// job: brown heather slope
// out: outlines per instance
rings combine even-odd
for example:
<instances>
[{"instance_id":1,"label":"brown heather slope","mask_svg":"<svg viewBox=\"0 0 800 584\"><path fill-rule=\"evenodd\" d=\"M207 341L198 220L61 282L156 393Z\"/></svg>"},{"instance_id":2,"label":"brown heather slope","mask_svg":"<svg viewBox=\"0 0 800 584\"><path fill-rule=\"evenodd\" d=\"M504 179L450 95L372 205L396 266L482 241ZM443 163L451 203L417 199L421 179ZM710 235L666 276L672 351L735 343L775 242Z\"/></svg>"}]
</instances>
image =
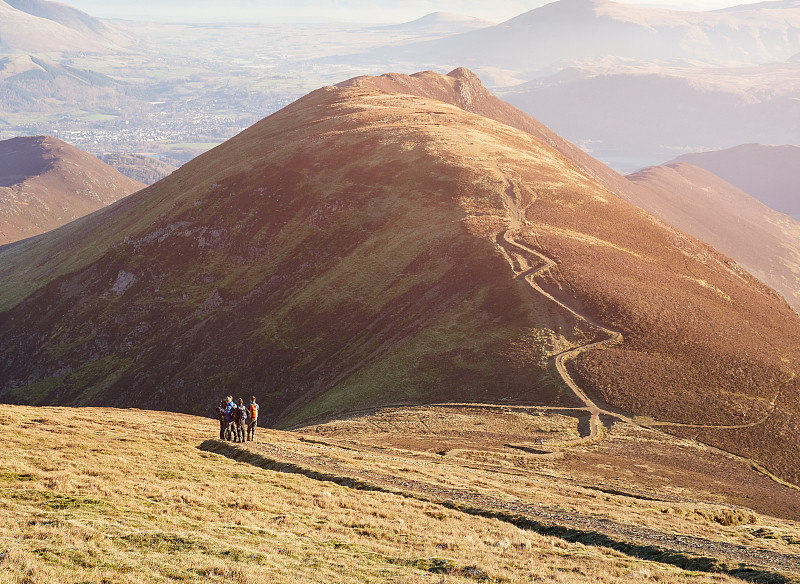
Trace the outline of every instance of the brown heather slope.
<instances>
[{"instance_id":1,"label":"brown heather slope","mask_svg":"<svg viewBox=\"0 0 800 584\"><path fill-rule=\"evenodd\" d=\"M363 82L319 89L188 164L160 182L100 212L35 240L0 249L0 395L10 402L131 406L206 413L221 392L260 395L268 420L286 426L375 405L461 400L581 406L553 371L555 354L607 338L591 321L622 333L622 344L584 352L566 363L582 388L623 411L673 423L738 426L737 434L710 433L705 440L752 457L789 480L800 479L800 459L791 444L772 440L774 433L795 433L800 392L794 380L800 342L800 320L782 298L718 252L615 196L581 167L533 135L432 98L373 89ZM556 264L534 282L553 297L536 292L529 281L514 274L540 261L505 242L509 239L552 259ZM439 76L443 96L452 100L453 77ZM461 72L477 91L475 76Z\"/></svg>"},{"instance_id":2,"label":"brown heather slope","mask_svg":"<svg viewBox=\"0 0 800 584\"><path fill-rule=\"evenodd\" d=\"M56 138L40 136L15 138L0 142L0 246L49 231L110 204L144 187L142 183L131 179L94 157Z\"/></svg>"},{"instance_id":3,"label":"brown heather slope","mask_svg":"<svg viewBox=\"0 0 800 584\"><path fill-rule=\"evenodd\" d=\"M631 185L623 176L600 162L556 133L536 119L497 97L484 87L479 78L468 69L462 67L454 70L445 76L431 71L426 71L410 75L391 73L376 77L368 76L357 77L339 84L340 87L362 87L388 92L416 95L449 103L465 110L519 129L545 142L615 193L626 198Z\"/></svg>"},{"instance_id":4,"label":"brown heather slope","mask_svg":"<svg viewBox=\"0 0 800 584\"><path fill-rule=\"evenodd\" d=\"M676 163L644 169L626 177L640 187L639 196L631 202L671 224L710 244L735 260L751 273L783 295L796 310L800 310L800 223L791 217L775 211L712 173L688 163Z\"/></svg>"},{"instance_id":5,"label":"brown heather slope","mask_svg":"<svg viewBox=\"0 0 800 584\"><path fill-rule=\"evenodd\" d=\"M704 168L753 196L771 208L800 219L800 145L768 145L751 143L717 151L691 153L680 156L671 162L686 162ZM799 63L800 59L791 59Z\"/></svg>"}]
</instances>

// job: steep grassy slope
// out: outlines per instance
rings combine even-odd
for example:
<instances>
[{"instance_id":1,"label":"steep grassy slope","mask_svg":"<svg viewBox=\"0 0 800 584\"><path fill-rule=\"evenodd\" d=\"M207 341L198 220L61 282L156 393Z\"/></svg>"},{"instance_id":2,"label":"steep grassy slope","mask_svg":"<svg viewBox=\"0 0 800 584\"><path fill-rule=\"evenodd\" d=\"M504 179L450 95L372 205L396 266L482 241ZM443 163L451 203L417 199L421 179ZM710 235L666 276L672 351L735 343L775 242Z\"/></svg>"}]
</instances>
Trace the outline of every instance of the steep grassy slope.
<instances>
[{"instance_id":1,"label":"steep grassy slope","mask_svg":"<svg viewBox=\"0 0 800 584\"><path fill-rule=\"evenodd\" d=\"M264 396L273 415L294 401L323 393L360 372L359 400L368 403L397 399L422 400L490 396L499 382L508 397L544 402L561 400L542 362L543 347L573 334L571 325L541 302L530 302L525 285L510 278L506 262L495 250L493 224L504 221L501 194L506 187L497 156L515 158L518 144L544 155L543 174L552 154L529 138L457 109L430 100L330 88L321 90L173 174L170 178L77 225L7 250L7 273L19 274L33 254L45 264L15 282L3 279L11 305L64 270L61 276L6 313L3 325L7 400L159 406L204 412L219 392L234 388ZM378 369L365 376L364 366L390 354L397 361L391 390ZM67 328L41 343L29 333L34 328L49 329L60 319ZM451 154L465 151L482 162L477 169L462 165ZM55 306L45 315L33 307L41 302ZM431 116L450 122L452 116L459 123L431 124ZM472 133L474 146L464 141Z\"/></svg>"},{"instance_id":2,"label":"steep grassy slope","mask_svg":"<svg viewBox=\"0 0 800 584\"><path fill-rule=\"evenodd\" d=\"M0 384L0 396L10 402L133 406L205 413L222 392L260 396L270 422L289 425L371 405L457 400L582 405L556 373L554 355L607 337L592 321L623 334L622 344L583 352L568 363L572 374L591 395L625 411L671 423L743 427L739 438L720 435L719 445L748 454L793 481L800 469L794 448L764 439L766 429L791 432L800 395L794 381L800 335L800 319L779 296L726 257L616 197L587 170L531 134L441 101L369 87L364 81L316 91L150 187L101 212L37 239L0 250ZM555 260L554 267L529 281L507 239ZM453 102L454 78L439 76L442 95ZM531 269L544 261L531 253Z\"/></svg>"},{"instance_id":3,"label":"steep grassy slope","mask_svg":"<svg viewBox=\"0 0 800 584\"><path fill-rule=\"evenodd\" d=\"M0 245L43 233L104 207L144 187L142 183L131 179L91 155L52 137L21 137L0 142Z\"/></svg>"},{"instance_id":4,"label":"steep grassy slope","mask_svg":"<svg viewBox=\"0 0 800 584\"><path fill-rule=\"evenodd\" d=\"M771 209L754 198L706 170L688 163L675 163L642 170L626 177L641 188L638 196L630 201L651 213L708 243L738 262L751 273L783 295L796 310L800 310L800 224L795 219Z\"/></svg>"}]
</instances>

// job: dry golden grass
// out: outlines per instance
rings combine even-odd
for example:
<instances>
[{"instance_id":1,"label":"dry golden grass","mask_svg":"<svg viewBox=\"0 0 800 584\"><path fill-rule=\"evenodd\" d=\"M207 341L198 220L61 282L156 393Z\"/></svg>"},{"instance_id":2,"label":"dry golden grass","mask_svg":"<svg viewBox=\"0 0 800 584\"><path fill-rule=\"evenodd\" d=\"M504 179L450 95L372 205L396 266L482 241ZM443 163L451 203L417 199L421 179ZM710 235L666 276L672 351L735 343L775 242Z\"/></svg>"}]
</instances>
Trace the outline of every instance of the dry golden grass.
<instances>
[{"instance_id":1,"label":"dry golden grass","mask_svg":"<svg viewBox=\"0 0 800 584\"><path fill-rule=\"evenodd\" d=\"M384 409L301 430L312 437L290 445L294 456L334 458L341 468L363 468L497 497L542 505L562 511L577 511L635 526L646 526L668 533L702 537L712 541L794 555L800 539L797 492L772 481L751 469L747 463L693 441L678 439L662 433L622 423L614 424L597 443L562 450L557 457L535 456L508 445L527 434L530 449L545 451L574 443L581 418L567 416L569 410L498 406L472 405ZM263 447L281 458L280 446ZM749 499L759 512L744 506Z\"/></svg>"},{"instance_id":2,"label":"dry golden grass","mask_svg":"<svg viewBox=\"0 0 800 584\"><path fill-rule=\"evenodd\" d=\"M692 573L667 565L635 559L604 548L580 545L518 528L501 520L478 517L437 504L397 494L356 490L300 475L269 471L197 448L217 433L216 421L175 414L129 410L39 408L0 406L3 443L0 477L0 583L157 582L371 582L393 583L520 582L736 582L731 576ZM398 450L380 454L303 441L298 434L261 430L257 447L268 447L302 455L325 453L354 468L380 467L397 473L471 487L500 496L517 496L552 501L575 495L572 504L584 508L590 497L568 488L559 493L552 484L446 464L439 467L429 459ZM625 511L628 517L651 514L672 525L699 523L681 512L665 512L652 505ZM791 530L786 522L761 526L775 533ZM608 513L620 507L606 501Z\"/></svg>"}]
</instances>

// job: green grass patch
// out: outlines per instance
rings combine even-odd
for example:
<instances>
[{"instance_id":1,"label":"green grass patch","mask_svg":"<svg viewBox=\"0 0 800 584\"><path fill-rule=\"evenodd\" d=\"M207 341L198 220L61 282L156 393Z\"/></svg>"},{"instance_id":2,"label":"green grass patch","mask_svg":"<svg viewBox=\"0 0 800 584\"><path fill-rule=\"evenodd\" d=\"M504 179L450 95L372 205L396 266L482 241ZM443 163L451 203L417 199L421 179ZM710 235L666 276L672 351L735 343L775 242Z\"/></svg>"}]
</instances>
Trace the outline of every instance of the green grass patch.
<instances>
[{"instance_id":1,"label":"green grass patch","mask_svg":"<svg viewBox=\"0 0 800 584\"><path fill-rule=\"evenodd\" d=\"M83 117L83 119L88 121L97 122L110 121L118 119L118 116L114 115L106 114L90 114Z\"/></svg>"},{"instance_id":2,"label":"green grass patch","mask_svg":"<svg viewBox=\"0 0 800 584\"><path fill-rule=\"evenodd\" d=\"M29 482L38 480L39 477L31 474L21 474L5 471L0 471L0 482L8 482L12 483L17 482Z\"/></svg>"},{"instance_id":3,"label":"green grass patch","mask_svg":"<svg viewBox=\"0 0 800 584\"><path fill-rule=\"evenodd\" d=\"M107 502L102 500L83 497L77 497L45 493L45 499L43 506L50 509L55 510L92 509L92 510L107 509L115 510L114 506Z\"/></svg>"},{"instance_id":4,"label":"green grass patch","mask_svg":"<svg viewBox=\"0 0 800 584\"><path fill-rule=\"evenodd\" d=\"M0 489L0 497L26 502L45 510L55 511L78 510L109 511L107 510L117 511L116 507L107 501L86 497L71 496L58 494L48 490L9 488Z\"/></svg>"},{"instance_id":5,"label":"green grass patch","mask_svg":"<svg viewBox=\"0 0 800 584\"><path fill-rule=\"evenodd\" d=\"M16 402L35 405L45 403L49 395L56 389L61 386L66 375L48 378L29 385L10 390L8 393L12 400Z\"/></svg>"},{"instance_id":6,"label":"green grass patch","mask_svg":"<svg viewBox=\"0 0 800 584\"><path fill-rule=\"evenodd\" d=\"M112 384L128 370L135 362L131 359L121 359L114 354L81 367L70 373L55 377L51 377L28 385L11 390L7 393L15 401L27 404L38 405L46 403L53 392L58 389L65 390L70 393L70 400L77 405L82 406L88 405L94 396Z\"/></svg>"},{"instance_id":7,"label":"green grass patch","mask_svg":"<svg viewBox=\"0 0 800 584\"><path fill-rule=\"evenodd\" d=\"M404 559L387 558L387 561L392 564L416 569L433 574L442 574L467 578L479 581L488 581L489 577L487 573L475 566L459 566L453 561L448 559L438 558Z\"/></svg>"},{"instance_id":8,"label":"green grass patch","mask_svg":"<svg viewBox=\"0 0 800 584\"><path fill-rule=\"evenodd\" d=\"M125 535L120 537L121 540L135 547L149 552L168 553L175 553L191 551L197 551L205 553L210 553L210 546L206 541L198 537L177 535L175 534L156 532L149 533L137 533Z\"/></svg>"}]
</instances>

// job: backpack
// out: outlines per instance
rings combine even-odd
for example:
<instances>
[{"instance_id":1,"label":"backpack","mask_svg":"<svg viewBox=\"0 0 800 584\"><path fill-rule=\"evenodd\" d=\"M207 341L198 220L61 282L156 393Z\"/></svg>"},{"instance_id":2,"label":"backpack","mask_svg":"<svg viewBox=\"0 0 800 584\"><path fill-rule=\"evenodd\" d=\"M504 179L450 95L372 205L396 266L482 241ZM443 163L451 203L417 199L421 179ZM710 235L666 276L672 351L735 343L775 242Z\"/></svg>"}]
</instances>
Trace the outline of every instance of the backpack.
<instances>
[{"instance_id":1,"label":"backpack","mask_svg":"<svg viewBox=\"0 0 800 584\"><path fill-rule=\"evenodd\" d=\"M237 407L234 413L234 418L237 423L240 423L244 421L246 417L246 411L244 407L245 406L237 406Z\"/></svg>"},{"instance_id":2,"label":"backpack","mask_svg":"<svg viewBox=\"0 0 800 584\"><path fill-rule=\"evenodd\" d=\"M248 406L248 417L251 419L257 419L258 415L258 405L255 403L250 403Z\"/></svg>"}]
</instances>

